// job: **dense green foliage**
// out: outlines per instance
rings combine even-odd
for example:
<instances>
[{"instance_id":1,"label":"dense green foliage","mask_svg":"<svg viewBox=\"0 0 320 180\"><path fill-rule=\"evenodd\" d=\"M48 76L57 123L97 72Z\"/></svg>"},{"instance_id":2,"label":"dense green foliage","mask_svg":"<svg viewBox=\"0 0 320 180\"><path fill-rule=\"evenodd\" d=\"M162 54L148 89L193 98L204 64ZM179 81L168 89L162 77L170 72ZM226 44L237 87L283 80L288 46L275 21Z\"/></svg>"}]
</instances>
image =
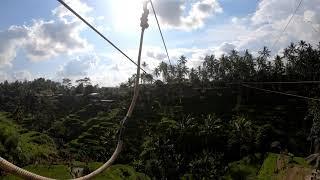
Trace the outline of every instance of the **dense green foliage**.
<instances>
[{"instance_id":1,"label":"dense green foliage","mask_svg":"<svg viewBox=\"0 0 320 180\"><path fill-rule=\"evenodd\" d=\"M140 97L133 115L126 127L125 147L117 163L130 165L136 169L128 169L129 175L138 176L133 171L141 172L152 178L161 179L212 179L241 177L253 179L257 175L264 158L268 157L263 166L267 166L265 172L269 167L268 162L272 160L267 153L271 151L287 150L297 156L307 156L310 152L310 144L319 141L319 104L299 98L264 92L242 86L243 82L298 81L320 81L320 46L314 47L302 41L298 45L292 44L286 48L282 56L270 57L270 51L265 47L255 57L247 51L243 52L233 51L218 58L213 55L206 56L199 67L190 69L186 66L188 59L182 55L173 66L163 62L154 70L154 74L142 74ZM49 164L70 164L75 161L89 162L103 162L111 156L116 145L119 123L126 113L133 91L132 87L134 76L117 88L103 88L92 85L89 78L80 79L73 84L70 79L64 79L62 84L41 78L30 82L4 82L0 84L0 111L7 112L1 114L0 135L0 151L5 157L23 166L36 163ZM255 84L251 86L277 91L315 98L320 95L318 84ZM271 144L279 144L276 148Z\"/></svg>"},{"instance_id":2,"label":"dense green foliage","mask_svg":"<svg viewBox=\"0 0 320 180\"><path fill-rule=\"evenodd\" d=\"M103 173L95 178L97 180L104 180L108 179L117 180L121 180L125 179L132 180L147 180L151 179L149 178L143 174L139 173L136 172L132 167L124 165L116 165L111 167L108 171ZM26 170L39 174L43 176L59 179L69 179L73 177L70 175L68 166L64 165L31 165L25 167ZM96 163L89 163L88 165L91 171L96 169L103 164L99 163L94 162ZM3 178L3 180L19 180L21 179L11 175Z\"/></svg>"},{"instance_id":3,"label":"dense green foliage","mask_svg":"<svg viewBox=\"0 0 320 180\"><path fill-rule=\"evenodd\" d=\"M233 162L229 164L229 168L226 174L223 179L228 180L240 180L244 179L251 180L256 180L257 178L257 174L259 173L260 167L262 163L263 157L260 155L262 154L256 154L245 157L238 161ZM268 161L268 157L267 156L266 161Z\"/></svg>"},{"instance_id":4,"label":"dense green foliage","mask_svg":"<svg viewBox=\"0 0 320 180\"><path fill-rule=\"evenodd\" d=\"M5 113L0 113L0 134L1 140L0 144L1 150L1 154L6 158L14 162L24 165L32 163L39 163L43 161L49 161L53 158L57 158L58 153L54 142L52 138L45 134L40 133L26 130L21 127L8 118L9 115Z\"/></svg>"}]
</instances>

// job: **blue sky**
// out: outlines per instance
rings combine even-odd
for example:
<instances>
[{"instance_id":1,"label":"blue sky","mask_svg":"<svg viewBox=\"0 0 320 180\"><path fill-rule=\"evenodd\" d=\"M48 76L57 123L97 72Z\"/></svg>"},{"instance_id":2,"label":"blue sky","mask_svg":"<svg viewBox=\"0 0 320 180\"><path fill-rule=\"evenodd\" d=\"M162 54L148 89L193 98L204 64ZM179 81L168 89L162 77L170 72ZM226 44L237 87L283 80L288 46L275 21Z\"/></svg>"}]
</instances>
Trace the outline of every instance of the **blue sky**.
<instances>
[{"instance_id":1,"label":"blue sky","mask_svg":"<svg viewBox=\"0 0 320 180\"><path fill-rule=\"evenodd\" d=\"M92 31L79 21L55 0L42 1L38 0L23 1L19 0L3 0L0 9L0 81L29 80L40 77L44 77L58 81L64 78L69 78L73 80L87 76L91 78L93 82L103 86L115 86L124 81L135 72L135 66L128 61ZM180 55L186 55L188 59L188 67L198 66L202 61L204 56L208 54L215 54L219 56L224 53L228 53L231 49L244 50L248 48L254 53L264 46L272 47L299 1L295 0L160 0L153 0L161 23L171 58L175 61ZM105 35L133 58L136 59L140 33L139 21L142 11L141 0L65 0L68 4L102 31ZM291 42L295 42L303 39L314 45L320 41L320 34L310 27L312 25L320 30L320 0L310 0L303 2L293 21L272 50L273 54L278 53ZM153 15L149 14L150 28L146 30L143 54L143 59L148 65L147 70L151 71L160 61L167 61Z\"/></svg>"}]
</instances>

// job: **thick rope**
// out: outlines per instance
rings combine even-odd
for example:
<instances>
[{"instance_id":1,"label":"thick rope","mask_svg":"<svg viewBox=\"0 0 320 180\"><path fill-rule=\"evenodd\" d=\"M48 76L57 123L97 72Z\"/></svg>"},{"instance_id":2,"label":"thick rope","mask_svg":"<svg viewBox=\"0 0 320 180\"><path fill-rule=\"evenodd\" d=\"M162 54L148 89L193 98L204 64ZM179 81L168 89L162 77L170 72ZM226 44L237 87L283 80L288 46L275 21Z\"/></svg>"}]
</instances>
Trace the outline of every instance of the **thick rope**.
<instances>
[{"instance_id":1,"label":"thick rope","mask_svg":"<svg viewBox=\"0 0 320 180\"><path fill-rule=\"evenodd\" d=\"M137 74L134 89L134 93L130 106L126 115L122 121L119 136L118 143L116 148L113 154L109 160L99 168L91 173L85 176L78 178L72 180L86 180L91 179L95 177L110 167L117 158L122 150L123 144L123 137L125 130L125 126L127 121L131 116L134 108L136 104L139 93L139 83L140 73L141 57L143 42L143 38L145 29L148 28L148 17L149 11L147 8L147 2L145 2L144 7L144 12L141 18L141 23L140 25L142 29L141 33L139 53L138 56L137 70ZM54 180L54 179L41 176L28 171L17 166L13 164L1 157L0 158L0 168L7 172L18 176L25 179L36 180Z\"/></svg>"}]
</instances>

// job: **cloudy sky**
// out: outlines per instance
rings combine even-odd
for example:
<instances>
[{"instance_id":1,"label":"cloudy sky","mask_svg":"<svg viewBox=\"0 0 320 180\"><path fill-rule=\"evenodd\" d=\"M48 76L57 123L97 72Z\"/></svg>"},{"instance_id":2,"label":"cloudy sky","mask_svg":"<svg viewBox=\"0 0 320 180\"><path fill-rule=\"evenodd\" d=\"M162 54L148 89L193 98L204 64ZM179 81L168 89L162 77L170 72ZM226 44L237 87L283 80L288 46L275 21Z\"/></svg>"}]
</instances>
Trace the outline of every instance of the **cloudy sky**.
<instances>
[{"instance_id":1,"label":"cloudy sky","mask_svg":"<svg viewBox=\"0 0 320 180\"><path fill-rule=\"evenodd\" d=\"M102 86L115 86L124 81L135 72L135 66L127 60L71 14L55 0L2 0L0 8L0 81L29 80L36 78L43 77L58 81L64 78L76 79L88 76L93 82ZM161 23L171 59L175 61L181 54L188 57L188 67L198 66L205 55L214 53L218 56L233 49L241 50L248 49L253 53L265 46L271 48L273 54L279 52L291 42L296 42L302 39L316 45L320 40L320 0L304 0L295 17L276 45L272 46L279 37L285 25L289 20L300 0L154 0L154 4ZM140 32L139 21L142 11L141 0L64 0L75 10L93 24L107 37L117 45L133 59L137 57ZM150 28L146 30L143 54L143 60L148 64L147 71L151 71L159 62L167 60L153 16L149 16Z\"/></svg>"}]
</instances>

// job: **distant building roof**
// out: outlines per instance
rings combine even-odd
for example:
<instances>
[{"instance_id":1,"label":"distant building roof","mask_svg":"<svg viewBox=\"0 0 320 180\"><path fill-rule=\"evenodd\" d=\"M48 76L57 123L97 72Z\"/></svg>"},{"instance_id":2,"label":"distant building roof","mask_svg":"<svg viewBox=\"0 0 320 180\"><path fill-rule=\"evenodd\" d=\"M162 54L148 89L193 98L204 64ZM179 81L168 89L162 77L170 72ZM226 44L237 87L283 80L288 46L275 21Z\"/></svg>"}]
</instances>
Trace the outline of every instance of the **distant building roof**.
<instances>
[{"instance_id":1,"label":"distant building roof","mask_svg":"<svg viewBox=\"0 0 320 180\"><path fill-rule=\"evenodd\" d=\"M99 95L99 93L90 93L89 96L95 96Z\"/></svg>"},{"instance_id":2,"label":"distant building roof","mask_svg":"<svg viewBox=\"0 0 320 180\"><path fill-rule=\"evenodd\" d=\"M112 103L116 101L114 100L99 100L102 102Z\"/></svg>"}]
</instances>

